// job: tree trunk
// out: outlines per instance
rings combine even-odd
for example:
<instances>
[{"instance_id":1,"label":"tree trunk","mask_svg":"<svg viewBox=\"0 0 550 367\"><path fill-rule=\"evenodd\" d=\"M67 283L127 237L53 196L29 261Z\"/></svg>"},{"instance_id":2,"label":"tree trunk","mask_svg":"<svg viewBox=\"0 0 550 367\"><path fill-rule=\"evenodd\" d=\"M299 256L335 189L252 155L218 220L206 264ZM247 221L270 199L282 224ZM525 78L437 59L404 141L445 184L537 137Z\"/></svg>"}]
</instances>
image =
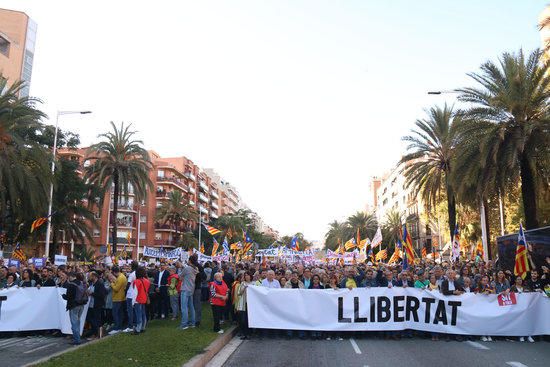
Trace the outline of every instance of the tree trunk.
<instances>
[{"instance_id":1,"label":"tree trunk","mask_svg":"<svg viewBox=\"0 0 550 367\"><path fill-rule=\"evenodd\" d=\"M450 185L447 181L446 189L447 193L448 215L450 239L452 243L452 241L456 224L456 201L455 199L454 192L450 186Z\"/></svg>"},{"instance_id":2,"label":"tree trunk","mask_svg":"<svg viewBox=\"0 0 550 367\"><path fill-rule=\"evenodd\" d=\"M531 229L538 228L539 226L537 218L537 212L536 195L534 178L532 170L527 158L524 153L520 161L520 167L521 187L523 203L523 207L526 221L525 225L526 229Z\"/></svg>"},{"instance_id":3,"label":"tree trunk","mask_svg":"<svg viewBox=\"0 0 550 367\"><path fill-rule=\"evenodd\" d=\"M119 184L118 175L115 173L113 180L114 185L113 196L113 203L114 201L113 210L113 227L112 231L113 253L116 257L117 247L117 234L118 230L117 219L118 210L119 188Z\"/></svg>"},{"instance_id":4,"label":"tree trunk","mask_svg":"<svg viewBox=\"0 0 550 367\"><path fill-rule=\"evenodd\" d=\"M56 248L57 240L57 236L55 228L52 226L51 230L52 236L52 242L50 248L50 250L48 255L50 259L54 259L57 251Z\"/></svg>"}]
</instances>

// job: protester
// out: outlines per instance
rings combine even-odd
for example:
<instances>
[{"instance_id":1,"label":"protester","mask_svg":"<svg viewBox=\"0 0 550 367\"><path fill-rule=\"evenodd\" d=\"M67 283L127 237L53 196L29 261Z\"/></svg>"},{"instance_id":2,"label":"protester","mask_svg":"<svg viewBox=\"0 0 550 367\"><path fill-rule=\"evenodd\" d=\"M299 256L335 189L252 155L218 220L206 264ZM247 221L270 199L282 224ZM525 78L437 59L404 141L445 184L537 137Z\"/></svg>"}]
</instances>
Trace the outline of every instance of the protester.
<instances>
[{"instance_id":1,"label":"protester","mask_svg":"<svg viewBox=\"0 0 550 367\"><path fill-rule=\"evenodd\" d=\"M126 310L128 323L127 328L122 331L127 332L131 332L136 327L135 320L135 315L133 305L133 300L135 299L135 295L133 287L131 287L136 278L136 271L138 267L138 261L132 261L130 267L131 265L131 271L127 278L127 284L125 289L126 291Z\"/></svg>"},{"instance_id":2,"label":"protester","mask_svg":"<svg viewBox=\"0 0 550 367\"><path fill-rule=\"evenodd\" d=\"M193 294L193 305L195 312L195 326L199 327L202 321L202 302L208 300L208 283L206 283L206 294L207 298L205 300L203 292L204 290L203 285L206 281L206 274L202 265L197 262L196 264L198 272L195 277L195 286Z\"/></svg>"},{"instance_id":3,"label":"protester","mask_svg":"<svg viewBox=\"0 0 550 367\"><path fill-rule=\"evenodd\" d=\"M69 313L69 315L73 340L71 344L76 345L81 344L80 332L81 326L81 319L85 305L88 301L87 287L84 281L84 277L82 273L78 273L76 274L71 272L68 276L69 282L67 286L67 292L61 296L67 301L66 309Z\"/></svg>"},{"instance_id":4,"label":"protester","mask_svg":"<svg viewBox=\"0 0 550 367\"><path fill-rule=\"evenodd\" d=\"M93 340L102 336L102 311L105 303L106 291L102 280L97 272L93 271L89 273L89 282L88 293L91 298L88 310L88 314L91 327L91 335L87 340Z\"/></svg>"},{"instance_id":5,"label":"protester","mask_svg":"<svg viewBox=\"0 0 550 367\"><path fill-rule=\"evenodd\" d=\"M196 277L199 271L198 266L198 255L194 254L189 257L188 263L184 265L180 277L182 278L181 295L181 311L182 317L180 325L180 329L184 330L190 327L194 329L196 320L195 317L195 310L193 302L193 296L196 284Z\"/></svg>"},{"instance_id":6,"label":"protester","mask_svg":"<svg viewBox=\"0 0 550 367\"><path fill-rule=\"evenodd\" d=\"M168 288L168 293L170 301L170 305L172 313L172 321L177 319L179 312L180 305L179 304L179 299L181 290L181 286L182 282L180 279L178 274L176 274L177 269L173 266L169 267Z\"/></svg>"},{"instance_id":7,"label":"protester","mask_svg":"<svg viewBox=\"0 0 550 367\"><path fill-rule=\"evenodd\" d=\"M240 333L242 334L241 339L244 340L249 338L250 332L248 325L247 298L246 289L253 284L251 275L247 272L243 272L241 278L238 288L236 290L237 295L236 304L236 309L238 316L239 325Z\"/></svg>"},{"instance_id":8,"label":"protester","mask_svg":"<svg viewBox=\"0 0 550 367\"><path fill-rule=\"evenodd\" d=\"M114 328L108 333L111 335L123 331L124 309L126 302L126 291L127 279L118 266L113 266L110 272L106 272L108 280L110 281L110 286L112 290L112 315L114 323ZM132 316L133 312L131 312Z\"/></svg>"},{"instance_id":9,"label":"protester","mask_svg":"<svg viewBox=\"0 0 550 367\"><path fill-rule=\"evenodd\" d=\"M220 328L220 320L225 308L228 297L228 288L223 279L223 274L218 272L214 274L214 281L210 283L210 300L212 308L213 318L214 322L213 331L221 334L225 331Z\"/></svg>"},{"instance_id":10,"label":"protester","mask_svg":"<svg viewBox=\"0 0 550 367\"><path fill-rule=\"evenodd\" d=\"M146 305L148 298L150 283L147 277L146 271L144 267L139 267L136 271L136 279L133 283L132 286L136 295L135 300L134 306L136 318L136 327L133 334L138 334L143 332L145 330L147 322L145 305Z\"/></svg>"}]
</instances>

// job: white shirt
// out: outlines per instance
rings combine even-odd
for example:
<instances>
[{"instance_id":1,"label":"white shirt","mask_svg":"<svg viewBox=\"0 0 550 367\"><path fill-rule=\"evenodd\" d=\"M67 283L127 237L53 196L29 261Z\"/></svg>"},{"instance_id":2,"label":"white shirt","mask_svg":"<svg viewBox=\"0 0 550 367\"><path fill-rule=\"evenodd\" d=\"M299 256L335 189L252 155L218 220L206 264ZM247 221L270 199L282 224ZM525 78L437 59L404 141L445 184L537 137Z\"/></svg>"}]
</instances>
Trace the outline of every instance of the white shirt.
<instances>
[{"instance_id":1,"label":"white shirt","mask_svg":"<svg viewBox=\"0 0 550 367\"><path fill-rule=\"evenodd\" d=\"M160 289L161 285L161 281L163 274L165 270L162 270L164 271L159 272L158 282L158 286Z\"/></svg>"},{"instance_id":2,"label":"white shirt","mask_svg":"<svg viewBox=\"0 0 550 367\"><path fill-rule=\"evenodd\" d=\"M132 285L136 278L135 271L134 271L130 273L128 277L128 282L130 285L130 287L128 289L126 298L129 299L130 299L134 298L134 294L135 292L132 286Z\"/></svg>"},{"instance_id":3,"label":"white shirt","mask_svg":"<svg viewBox=\"0 0 550 367\"><path fill-rule=\"evenodd\" d=\"M272 288L280 288L280 284L278 280L274 279L270 282L269 282L267 278L262 281L262 285L263 287Z\"/></svg>"},{"instance_id":4,"label":"white shirt","mask_svg":"<svg viewBox=\"0 0 550 367\"><path fill-rule=\"evenodd\" d=\"M451 291L455 291L456 289L454 285L454 281L449 280L448 283L448 290Z\"/></svg>"}]
</instances>

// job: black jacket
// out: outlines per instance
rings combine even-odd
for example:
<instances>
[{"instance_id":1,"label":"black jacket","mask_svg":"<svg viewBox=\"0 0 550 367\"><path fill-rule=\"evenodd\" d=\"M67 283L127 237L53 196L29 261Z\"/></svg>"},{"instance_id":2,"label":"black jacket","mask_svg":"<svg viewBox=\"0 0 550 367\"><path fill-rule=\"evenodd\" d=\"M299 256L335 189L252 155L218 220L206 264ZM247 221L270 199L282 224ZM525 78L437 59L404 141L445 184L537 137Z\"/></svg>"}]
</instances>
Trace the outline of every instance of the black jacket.
<instances>
[{"instance_id":1,"label":"black jacket","mask_svg":"<svg viewBox=\"0 0 550 367\"><path fill-rule=\"evenodd\" d=\"M107 291L102 280L98 279L93 285L94 289L93 293L91 295L94 299L94 303L93 308L96 309L100 309L104 307L105 305L105 300L107 293Z\"/></svg>"},{"instance_id":2,"label":"black jacket","mask_svg":"<svg viewBox=\"0 0 550 367\"><path fill-rule=\"evenodd\" d=\"M168 278L170 274L168 270L165 270L160 280L160 292L162 293L166 293L167 295L168 287ZM155 274L154 279L154 288L158 288L159 281L159 277L161 272L160 271Z\"/></svg>"},{"instance_id":3,"label":"black jacket","mask_svg":"<svg viewBox=\"0 0 550 367\"><path fill-rule=\"evenodd\" d=\"M453 295L453 291L451 290L449 290L449 283L448 279L444 279L442 282L441 287L441 293L444 295ZM454 282L455 290L462 291L463 291L463 289L461 285L456 281Z\"/></svg>"},{"instance_id":4,"label":"black jacket","mask_svg":"<svg viewBox=\"0 0 550 367\"><path fill-rule=\"evenodd\" d=\"M61 297L67 301L66 307L66 311L74 308L77 306L76 301L76 294L77 286L81 284L81 282L80 281L75 279L74 282L68 282L66 287L67 291L65 295L64 293Z\"/></svg>"}]
</instances>

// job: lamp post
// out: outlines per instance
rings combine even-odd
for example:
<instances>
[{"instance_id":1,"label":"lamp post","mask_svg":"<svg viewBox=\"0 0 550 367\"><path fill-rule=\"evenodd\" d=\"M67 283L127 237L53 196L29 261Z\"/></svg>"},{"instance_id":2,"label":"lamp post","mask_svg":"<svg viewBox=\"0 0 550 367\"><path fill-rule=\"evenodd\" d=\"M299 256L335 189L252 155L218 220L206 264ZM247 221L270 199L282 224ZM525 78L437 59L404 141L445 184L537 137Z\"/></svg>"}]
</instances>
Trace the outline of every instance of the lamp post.
<instances>
[{"instance_id":1,"label":"lamp post","mask_svg":"<svg viewBox=\"0 0 550 367\"><path fill-rule=\"evenodd\" d=\"M92 111L57 111L56 120L54 139L53 148L53 153L51 167L52 178L52 182L50 186L49 198L48 213L47 219L48 219L47 225L45 245L45 254L47 258L49 255L50 238L51 228L51 216L52 212L53 192L53 177L55 170L55 160L57 148L58 126L59 118L61 115L78 114L90 114Z\"/></svg>"}]
</instances>

